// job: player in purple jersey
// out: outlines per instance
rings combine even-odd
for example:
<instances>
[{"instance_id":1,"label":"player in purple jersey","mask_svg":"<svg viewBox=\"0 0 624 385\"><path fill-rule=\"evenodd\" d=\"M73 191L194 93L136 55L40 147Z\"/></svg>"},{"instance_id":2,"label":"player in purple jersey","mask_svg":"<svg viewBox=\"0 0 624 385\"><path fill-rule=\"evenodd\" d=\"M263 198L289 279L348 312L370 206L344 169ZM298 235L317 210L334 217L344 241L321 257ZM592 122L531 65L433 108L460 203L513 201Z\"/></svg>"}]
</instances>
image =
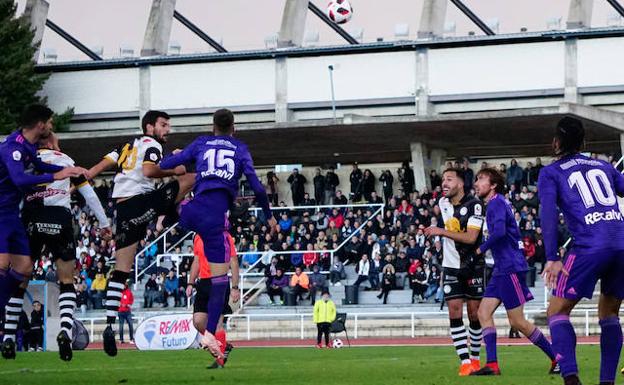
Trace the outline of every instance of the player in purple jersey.
<instances>
[{"instance_id":1,"label":"player in purple jersey","mask_svg":"<svg viewBox=\"0 0 624 385\"><path fill-rule=\"evenodd\" d=\"M207 305L208 320L201 344L208 348L215 357L221 357L221 352L214 336L225 300L225 294L229 284L228 274L229 264L229 256L226 252L228 242L223 232L227 212L238 194L238 186L240 178L245 175L268 222L272 229L277 225L270 210L268 198L264 188L256 175L251 156L246 145L233 137L235 130L233 113L226 109L215 111L213 118L213 136L201 136L183 150L163 159L160 165L162 169L172 169L180 165L195 163L196 179L194 189L194 199L182 207L180 222L182 226L198 233L204 243L204 254L208 259L212 275L211 295Z\"/></svg>"},{"instance_id":2,"label":"player in purple jersey","mask_svg":"<svg viewBox=\"0 0 624 385\"><path fill-rule=\"evenodd\" d=\"M549 325L553 342L553 347L560 365L565 384L580 384L575 352L576 336L568 315L582 297L591 298L597 281L601 281L601 291L598 309L601 332L601 353L600 384L614 384L616 370L622 346L622 332L618 315L624 292L624 218L618 207L617 196L624 197L624 177L609 163L593 159L579 153L584 144L584 128L579 120L569 117L559 120L552 145L557 160L541 170L538 181L538 189L541 206L541 221L547 260L543 275L548 286L554 290L548 309ZM573 238L573 245L563 262L558 253L557 232L558 216L557 207L561 211Z\"/></svg>"},{"instance_id":3,"label":"player in purple jersey","mask_svg":"<svg viewBox=\"0 0 624 385\"><path fill-rule=\"evenodd\" d=\"M15 359L15 333L19 316L22 310L24 291L32 271L32 264L28 238L20 217L20 204L25 194L35 186L86 174L86 170L78 167L65 168L44 163L37 156L38 141L50 135L52 128L52 111L43 105L31 105L25 109L20 120L20 129L9 135L0 145L0 311L6 311L6 318L4 342L2 346L2 357L9 359ZM27 173L31 168L43 174L35 175Z\"/></svg>"},{"instance_id":4,"label":"player in purple jersey","mask_svg":"<svg viewBox=\"0 0 624 385\"><path fill-rule=\"evenodd\" d=\"M478 197L484 200L486 207L486 222L483 229L485 241L477 250L477 255L490 251L494 260L494 267L492 276L487 286L478 311L479 319L483 329L483 339L486 345L487 365L470 375L500 375L497 357L496 338L496 330L493 317L494 313L501 303L505 306L509 322L512 328L519 330L547 355L551 361L550 374L559 373L556 360L550 343L539 329L524 317L524 304L534 298L526 284L526 274L528 267L522 250L523 246L521 235L510 206L503 196L505 181L501 173L494 168L484 168L478 172L475 187Z\"/></svg>"}]
</instances>

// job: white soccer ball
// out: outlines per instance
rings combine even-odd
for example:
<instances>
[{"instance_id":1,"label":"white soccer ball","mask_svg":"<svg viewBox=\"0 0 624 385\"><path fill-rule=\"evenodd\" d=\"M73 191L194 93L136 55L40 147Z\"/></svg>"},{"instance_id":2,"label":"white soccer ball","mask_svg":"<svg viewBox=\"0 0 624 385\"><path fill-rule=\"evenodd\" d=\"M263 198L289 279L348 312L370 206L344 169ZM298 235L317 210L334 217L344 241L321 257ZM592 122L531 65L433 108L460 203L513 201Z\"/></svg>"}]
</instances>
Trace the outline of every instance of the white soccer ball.
<instances>
[{"instance_id":1,"label":"white soccer ball","mask_svg":"<svg viewBox=\"0 0 624 385\"><path fill-rule=\"evenodd\" d=\"M349 1L350 0L331 0L327 7L326 13L330 20L337 24L343 24L348 22L352 17L353 13L353 9Z\"/></svg>"},{"instance_id":2,"label":"white soccer ball","mask_svg":"<svg viewBox=\"0 0 624 385\"><path fill-rule=\"evenodd\" d=\"M332 347L338 349L343 347L344 345L342 340L337 338L332 341Z\"/></svg>"}]
</instances>

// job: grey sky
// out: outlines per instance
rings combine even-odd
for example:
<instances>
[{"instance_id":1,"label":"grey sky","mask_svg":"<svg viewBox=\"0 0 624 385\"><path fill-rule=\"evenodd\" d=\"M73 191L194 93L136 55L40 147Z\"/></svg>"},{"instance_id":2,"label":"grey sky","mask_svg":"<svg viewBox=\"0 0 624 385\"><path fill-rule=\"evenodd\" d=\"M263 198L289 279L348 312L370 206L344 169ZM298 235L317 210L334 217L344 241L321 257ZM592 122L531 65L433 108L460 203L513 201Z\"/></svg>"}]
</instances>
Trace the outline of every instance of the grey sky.
<instances>
[{"instance_id":1,"label":"grey sky","mask_svg":"<svg viewBox=\"0 0 624 385\"><path fill-rule=\"evenodd\" d=\"M49 18L88 46L103 46L106 58L119 56L119 47L123 45L134 49L135 55L139 53L148 16L151 0L48 0L50 4ZM221 41L228 50L263 49L265 37L278 32L284 0L178 0L176 9L214 38ZM569 0L463 0L471 9L485 21L496 18L500 21L500 33L519 32L522 26L531 31L545 30L548 18L561 17L564 28L567 15ZM406 23L410 28L410 38L414 38L418 27L422 0L351 0L355 10L353 19L343 27L348 31L364 28L364 41L375 41L379 36L389 41L393 39L395 24ZM171 40L179 42L183 53L212 52L211 48L179 23L174 21ZM83 60L87 58L47 28L42 43L42 49L51 48L56 50L59 61ZM319 45L344 44L343 39L309 12L306 23L306 31L318 31L320 36ZM457 35L465 35L470 31L480 32L472 23L449 2L446 21L456 23ZM610 17L616 13L604 0L594 0L592 27L606 26ZM26 0L18 0L18 13L22 13ZM327 0L312 0L321 8L325 7Z\"/></svg>"}]
</instances>

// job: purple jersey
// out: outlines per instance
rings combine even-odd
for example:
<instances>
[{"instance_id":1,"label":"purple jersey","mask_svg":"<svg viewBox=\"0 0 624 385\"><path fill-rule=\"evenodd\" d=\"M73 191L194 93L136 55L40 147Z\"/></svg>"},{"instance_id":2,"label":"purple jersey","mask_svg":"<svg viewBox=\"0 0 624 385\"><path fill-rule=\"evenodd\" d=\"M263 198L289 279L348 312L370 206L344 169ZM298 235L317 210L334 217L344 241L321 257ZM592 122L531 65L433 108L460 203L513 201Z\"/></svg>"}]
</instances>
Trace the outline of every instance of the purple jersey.
<instances>
[{"instance_id":1,"label":"purple jersey","mask_svg":"<svg viewBox=\"0 0 624 385\"><path fill-rule=\"evenodd\" d=\"M558 234L557 230L558 222L557 206L561 211L573 238L574 248L589 254L595 252L624 250L624 217L619 209L616 195L624 196L624 177L609 163L578 154L563 157L541 170L538 182L538 189L541 206L541 224L543 231L547 259L553 261L559 260L557 246Z\"/></svg>"},{"instance_id":2,"label":"purple jersey","mask_svg":"<svg viewBox=\"0 0 624 385\"><path fill-rule=\"evenodd\" d=\"M200 136L180 153L165 157L160 164L161 169L172 169L180 165L191 163L195 163L196 179L194 191L197 196L205 191L220 189L226 190L233 199L237 197L239 181L243 174L246 176L267 219L272 216L265 190L258 178L255 171L250 153L246 145L242 142L230 136Z\"/></svg>"},{"instance_id":3,"label":"purple jersey","mask_svg":"<svg viewBox=\"0 0 624 385\"><path fill-rule=\"evenodd\" d=\"M6 138L4 142L0 143L0 214L4 213L19 214L19 205L24 196L24 192L29 191L35 185L53 182L54 178L51 173L58 172L64 168L42 162L37 156L37 146L31 143L22 135L21 131L15 131ZM34 168L37 171L48 174L32 175L26 171Z\"/></svg>"},{"instance_id":4,"label":"purple jersey","mask_svg":"<svg viewBox=\"0 0 624 385\"><path fill-rule=\"evenodd\" d=\"M493 275L505 275L529 270L523 252L523 243L521 240L521 235L510 206L503 196L496 194L489 201L486 208L486 225L484 228L484 237L486 240L480 247L482 252L491 251L494 261Z\"/></svg>"}]
</instances>

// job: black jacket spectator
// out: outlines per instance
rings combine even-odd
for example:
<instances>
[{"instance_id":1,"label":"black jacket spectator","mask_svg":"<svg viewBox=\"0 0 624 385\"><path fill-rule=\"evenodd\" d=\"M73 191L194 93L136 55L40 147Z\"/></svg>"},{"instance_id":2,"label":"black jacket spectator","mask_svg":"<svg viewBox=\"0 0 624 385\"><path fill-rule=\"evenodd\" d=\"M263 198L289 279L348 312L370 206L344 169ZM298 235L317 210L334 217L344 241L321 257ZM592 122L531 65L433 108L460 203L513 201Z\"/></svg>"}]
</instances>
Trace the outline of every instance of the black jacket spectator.
<instances>
[{"instance_id":1,"label":"black jacket spectator","mask_svg":"<svg viewBox=\"0 0 624 385\"><path fill-rule=\"evenodd\" d=\"M313 179L314 191L314 195L316 202L320 205L324 204L325 182L325 177L321 175L321 171L318 167L315 172L315 175Z\"/></svg>"},{"instance_id":2,"label":"black jacket spectator","mask_svg":"<svg viewBox=\"0 0 624 385\"><path fill-rule=\"evenodd\" d=\"M393 185L394 179L390 170L385 170L379 178L379 180L382 184L383 196L386 203L392 198L393 194Z\"/></svg>"},{"instance_id":3,"label":"black jacket spectator","mask_svg":"<svg viewBox=\"0 0 624 385\"><path fill-rule=\"evenodd\" d=\"M294 169L292 174L288 177L287 182L290 184L291 188L293 203L296 206L301 205L304 198L305 188L305 183L307 183L307 179L303 175L299 174L298 169Z\"/></svg>"},{"instance_id":4,"label":"black jacket spectator","mask_svg":"<svg viewBox=\"0 0 624 385\"><path fill-rule=\"evenodd\" d=\"M353 164L353 169L350 175L350 190L351 194L350 198L355 202L360 201L361 197L361 186L363 178L362 171L359 169L357 164Z\"/></svg>"}]
</instances>

